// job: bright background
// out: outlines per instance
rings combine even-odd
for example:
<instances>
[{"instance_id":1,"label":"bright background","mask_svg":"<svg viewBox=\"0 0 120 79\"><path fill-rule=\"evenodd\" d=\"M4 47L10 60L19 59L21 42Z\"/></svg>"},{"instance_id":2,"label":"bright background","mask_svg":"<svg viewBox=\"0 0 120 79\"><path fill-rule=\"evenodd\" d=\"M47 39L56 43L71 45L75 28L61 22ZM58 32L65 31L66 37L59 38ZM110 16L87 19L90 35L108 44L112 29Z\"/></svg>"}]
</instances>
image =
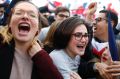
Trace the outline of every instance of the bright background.
<instances>
[{"instance_id":1,"label":"bright background","mask_svg":"<svg viewBox=\"0 0 120 79\"><path fill-rule=\"evenodd\" d=\"M119 18L119 23L120 21L120 0L29 0L31 1L39 7L41 7L47 5L50 10L54 10L56 8L52 6L51 3L56 5L59 6L59 5L68 7L71 11L71 14L75 14L76 13L80 15L84 14L84 12L87 8L90 3L93 2L97 2L97 8L98 6L96 13L96 15L99 11L100 10L105 9L103 8L108 9L108 8L111 9L117 13ZM2 3L6 1L6 2L10 2L12 0L0 0L0 3Z\"/></svg>"},{"instance_id":2,"label":"bright background","mask_svg":"<svg viewBox=\"0 0 120 79\"><path fill-rule=\"evenodd\" d=\"M87 9L88 5L92 2L97 2L97 4L98 8L96 13L98 13L98 11L104 9L102 8L107 8L105 9L109 8L113 10L118 13L119 19L120 19L120 0L30 0L37 5L39 7L43 6L48 5L49 10L50 9L54 8L50 5L49 1L50 2L54 4L55 1L61 3L63 7L64 6L65 6L69 8L72 12L73 14L74 12L74 10L82 8L81 9L82 11L84 7L84 9ZM78 13L80 13L79 11ZM120 20L118 21L120 22Z\"/></svg>"}]
</instances>

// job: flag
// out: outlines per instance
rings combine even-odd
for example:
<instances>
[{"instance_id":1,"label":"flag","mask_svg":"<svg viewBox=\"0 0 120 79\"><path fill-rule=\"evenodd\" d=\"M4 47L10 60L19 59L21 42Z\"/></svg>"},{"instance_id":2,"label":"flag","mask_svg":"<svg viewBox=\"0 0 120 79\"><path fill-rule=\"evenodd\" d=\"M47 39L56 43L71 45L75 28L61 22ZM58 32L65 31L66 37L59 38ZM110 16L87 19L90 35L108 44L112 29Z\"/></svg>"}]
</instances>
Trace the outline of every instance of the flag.
<instances>
[{"instance_id":1,"label":"flag","mask_svg":"<svg viewBox=\"0 0 120 79\"><path fill-rule=\"evenodd\" d=\"M54 1L54 3L55 7L62 6L62 3L57 1Z\"/></svg>"},{"instance_id":2,"label":"flag","mask_svg":"<svg viewBox=\"0 0 120 79\"><path fill-rule=\"evenodd\" d=\"M57 7L53 4L55 3L53 3L49 0L47 0L50 5L55 8Z\"/></svg>"},{"instance_id":3,"label":"flag","mask_svg":"<svg viewBox=\"0 0 120 79\"><path fill-rule=\"evenodd\" d=\"M62 3L57 1L53 1L47 0L48 2L48 8L53 11L57 8L55 7L62 6Z\"/></svg>"},{"instance_id":4,"label":"flag","mask_svg":"<svg viewBox=\"0 0 120 79\"><path fill-rule=\"evenodd\" d=\"M115 37L111 23L111 21L110 12L108 15L108 36L109 48L111 56L113 60L114 61L115 61L119 60L117 47L116 44Z\"/></svg>"}]
</instances>

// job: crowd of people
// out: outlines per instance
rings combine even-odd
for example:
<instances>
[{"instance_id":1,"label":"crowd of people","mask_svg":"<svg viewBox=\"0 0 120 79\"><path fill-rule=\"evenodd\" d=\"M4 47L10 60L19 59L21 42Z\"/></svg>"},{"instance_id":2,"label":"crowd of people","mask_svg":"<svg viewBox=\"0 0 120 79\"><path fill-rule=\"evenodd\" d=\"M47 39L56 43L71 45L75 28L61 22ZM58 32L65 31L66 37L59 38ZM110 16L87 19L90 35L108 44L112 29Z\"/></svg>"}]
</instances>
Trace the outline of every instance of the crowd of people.
<instances>
[{"instance_id":1,"label":"crowd of people","mask_svg":"<svg viewBox=\"0 0 120 79\"><path fill-rule=\"evenodd\" d=\"M57 7L54 12L54 16L50 15L51 11L46 7L43 7L48 10L43 12L43 8L39 8L34 4L28 0L12 0L10 4L0 4L0 71L0 79L119 79L120 77L120 59L116 60L114 62L110 53L109 43L108 36L108 18L110 13L112 27L116 40L117 48L120 49L120 45L119 30L120 26L118 22L118 15L112 11L108 10L101 10L94 18L94 15L97 9L97 3L95 2L91 3L88 7L88 11L87 9L86 14L83 19L79 16L71 16L70 11L67 7L61 6ZM119 57L120 58L120 50L118 53Z\"/></svg>"}]
</instances>

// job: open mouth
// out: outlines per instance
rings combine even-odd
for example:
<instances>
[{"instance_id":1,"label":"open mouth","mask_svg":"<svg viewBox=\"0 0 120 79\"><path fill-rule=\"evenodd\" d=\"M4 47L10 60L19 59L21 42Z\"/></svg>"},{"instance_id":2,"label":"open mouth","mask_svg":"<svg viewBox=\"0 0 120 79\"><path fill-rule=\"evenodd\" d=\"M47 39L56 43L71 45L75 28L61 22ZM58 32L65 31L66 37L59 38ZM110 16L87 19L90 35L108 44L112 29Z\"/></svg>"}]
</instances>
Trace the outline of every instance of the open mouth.
<instances>
[{"instance_id":1,"label":"open mouth","mask_svg":"<svg viewBox=\"0 0 120 79\"><path fill-rule=\"evenodd\" d=\"M78 48L83 49L84 49L85 45L77 45Z\"/></svg>"},{"instance_id":2,"label":"open mouth","mask_svg":"<svg viewBox=\"0 0 120 79\"><path fill-rule=\"evenodd\" d=\"M97 27L95 27L94 30L97 30Z\"/></svg>"},{"instance_id":3,"label":"open mouth","mask_svg":"<svg viewBox=\"0 0 120 79\"><path fill-rule=\"evenodd\" d=\"M30 25L27 23L20 23L18 27L20 33L21 32L29 32L30 30Z\"/></svg>"},{"instance_id":4,"label":"open mouth","mask_svg":"<svg viewBox=\"0 0 120 79\"><path fill-rule=\"evenodd\" d=\"M97 27L93 27L93 31L94 33L97 29Z\"/></svg>"}]
</instances>

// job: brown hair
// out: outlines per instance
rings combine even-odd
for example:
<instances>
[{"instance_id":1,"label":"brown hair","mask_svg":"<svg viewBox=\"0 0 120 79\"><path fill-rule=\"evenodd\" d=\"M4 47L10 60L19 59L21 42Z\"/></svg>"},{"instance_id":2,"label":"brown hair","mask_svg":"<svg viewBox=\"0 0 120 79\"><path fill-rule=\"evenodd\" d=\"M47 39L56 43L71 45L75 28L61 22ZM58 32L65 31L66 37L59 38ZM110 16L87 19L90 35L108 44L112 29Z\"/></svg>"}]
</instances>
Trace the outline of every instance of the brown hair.
<instances>
[{"instance_id":1,"label":"brown hair","mask_svg":"<svg viewBox=\"0 0 120 79\"><path fill-rule=\"evenodd\" d=\"M54 37L52 38L54 38L53 42L53 46L57 49L62 49L66 48L70 40L72 34L75 28L79 25L84 24L87 29L88 32L88 27L90 27L87 22L79 17L75 16L74 17L70 17L61 22L57 29L55 30ZM89 38L90 40L90 37Z\"/></svg>"},{"instance_id":2,"label":"brown hair","mask_svg":"<svg viewBox=\"0 0 120 79\"><path fill-rule=\"evenodd\" d=\"M62 21L56 21L52 23L46 37L44 41L43 42L44 46L45 45L53 46L53 39L54 33L57 28L61 22Z\"/></svg>"},{"instance_id":3,"label":"brown hair","mask_svg":"<svg viewBox=\"0 0 120 79\"><path fill-rule=\"evenodd\" d=\"M67 7L59 6L61 7L57 7L55 11L55 15L56 15L61 12L68 12L70 15L70 11Z\"/></svg>"}]
</instances>

